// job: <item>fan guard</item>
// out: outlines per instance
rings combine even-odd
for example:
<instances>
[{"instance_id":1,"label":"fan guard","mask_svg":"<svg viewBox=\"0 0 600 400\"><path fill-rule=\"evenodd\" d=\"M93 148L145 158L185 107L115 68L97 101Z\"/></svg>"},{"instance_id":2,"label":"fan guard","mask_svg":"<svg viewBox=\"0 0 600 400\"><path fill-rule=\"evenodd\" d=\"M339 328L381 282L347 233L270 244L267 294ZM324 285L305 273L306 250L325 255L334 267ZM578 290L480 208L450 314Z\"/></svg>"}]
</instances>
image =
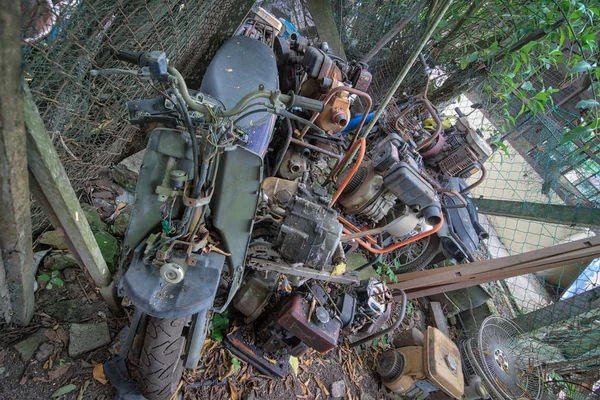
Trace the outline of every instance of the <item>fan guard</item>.
<instances>
[{"instance_id":1,"label":"fan guard","mask_svg":"<svg viewBox=\"0 0 600 400\"><path fill-rule=\"evenodd\" d=\"M539 400L543 399L543 383L541 377L541 371L538 361L530 356L525 347L526 342L522 337L523 332L510 320L497 316L490 316L483 321L477 336L462 342L461 351L465 365L465 371L469 374L477 375L481 377L492 398L499 400L511 400L521 398Z\"/></svg>"}]
</instances>

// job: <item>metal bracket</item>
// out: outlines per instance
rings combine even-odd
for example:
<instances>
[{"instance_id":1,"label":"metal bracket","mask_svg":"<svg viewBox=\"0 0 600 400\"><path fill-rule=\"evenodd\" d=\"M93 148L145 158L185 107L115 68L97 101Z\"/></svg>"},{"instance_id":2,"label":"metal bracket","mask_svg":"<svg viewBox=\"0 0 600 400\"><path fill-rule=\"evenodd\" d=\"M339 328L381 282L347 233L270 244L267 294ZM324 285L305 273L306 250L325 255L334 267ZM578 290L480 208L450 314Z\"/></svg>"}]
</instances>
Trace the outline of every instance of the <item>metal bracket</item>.
<instances>
[{"instance_id":1,"label":"metal bracket","mask_svg":"<svg viewBox=\"0 0 600 400\"><path fill-rule=\"evenodd\" d=\"M192 207L200 207L208 204L210 201L214 192L214 185L211 191L207 196L203 197L196 198L188 197L187 193L191 192L192 185L192 181L188 181L183 192L183 202L185 206Z\"/></svg>"}]
</instances>

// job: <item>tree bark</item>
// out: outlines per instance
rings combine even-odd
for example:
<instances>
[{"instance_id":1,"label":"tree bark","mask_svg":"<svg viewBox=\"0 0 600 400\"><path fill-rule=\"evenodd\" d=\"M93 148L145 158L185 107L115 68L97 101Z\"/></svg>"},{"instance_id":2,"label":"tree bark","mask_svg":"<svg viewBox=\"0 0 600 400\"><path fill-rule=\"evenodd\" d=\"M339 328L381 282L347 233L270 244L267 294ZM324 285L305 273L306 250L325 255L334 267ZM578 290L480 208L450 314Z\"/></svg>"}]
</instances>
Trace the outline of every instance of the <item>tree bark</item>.
<instances>
[{"instance_id":1,"label":"tree bark","mask_svg":"<svg viewBox=\"0 0 600 400\"><path fill-rule=\"evenodd\" d=\"M501 59L507 54L518 51L519 50L530 42L538 40L544 37L549 33L557 29L562 26L565 22L565 20L561 18L553 24L547 27L538 29L521 38L514 44L509 48L499 53L493 60L498 61Z\"/></svg>"},{"instance_id":2,"label":"tree bark","mask_svg":"<svg viewBox=\"0 0 600 400\"><path fill-rule=\"evenodd\" d=\"M1 252L0 269L0 312L7 321L13 321L21 325L27 325L33 316L34 310L34 275L32 257L30 203L28 185L25 129L23 115L23 107L20 84L21 80L21 21L19 4L9 0L0 0L0 80L0 247Z\"/></svg>"},{"instance_id":3,"label":"tree bark","mask_svg":"<svg viewBox=\"0 0 600 400\"><path fill-rule=\"evenodd\" d=\"M424 2L420 2L415 4L408 15L397 22L375 45L363 58L362 62L367 63L382 49L411 21L416 18L419 13L424 7L426 3Z\"/></svg>"},{"instance_id":4,"label":"tree bark","mask_svg":"<svg viewBox=\"0 0 600 400\"><path fill-rule=\"evenodd\" d=\"M328 43L333 53L345 59L346 57L342 42L335 21L335 15L333 11L332 5L330 0L308 0L307 4L319 36L320 40Z\"/></svg>"}]
</instances>

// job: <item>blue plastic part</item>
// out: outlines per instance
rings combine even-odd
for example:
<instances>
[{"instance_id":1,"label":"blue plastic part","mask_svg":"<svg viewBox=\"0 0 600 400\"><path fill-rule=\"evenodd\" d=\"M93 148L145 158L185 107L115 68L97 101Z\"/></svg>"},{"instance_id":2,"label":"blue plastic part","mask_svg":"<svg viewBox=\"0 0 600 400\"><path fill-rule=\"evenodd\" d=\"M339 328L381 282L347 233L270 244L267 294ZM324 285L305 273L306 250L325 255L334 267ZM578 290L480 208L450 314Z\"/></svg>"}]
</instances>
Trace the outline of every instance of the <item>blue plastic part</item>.
<instances>
[{"instance_id":1,"label":"blue plastic part","mask_svg":"<svg viewBox=\"0 0 600 400\"><path fill-rule=\"evenodd\" d=\"M343 134L347 134L347 133L355 130L359 124L361 119L362 119L363 114L359 114L350 119L350 120L348 124L341 133ZM373 118L374 112L369 112L365 121L365 124L368 124L371 120Z\"/></svg>"},{"instance_id":2,"label":"blue plastic part","mask_svg":"<svg viewBox=\"0 0 600 400\"><path fill-rule=\"evenodd\" d=\"M293 33L297 33L295 34L299 35L299 33L295 26L290 22L280 17L279 21L281 21L283 25L284 29L280 32L278 36L288 39L291 35Z\"/></svg>"}]
</instances>

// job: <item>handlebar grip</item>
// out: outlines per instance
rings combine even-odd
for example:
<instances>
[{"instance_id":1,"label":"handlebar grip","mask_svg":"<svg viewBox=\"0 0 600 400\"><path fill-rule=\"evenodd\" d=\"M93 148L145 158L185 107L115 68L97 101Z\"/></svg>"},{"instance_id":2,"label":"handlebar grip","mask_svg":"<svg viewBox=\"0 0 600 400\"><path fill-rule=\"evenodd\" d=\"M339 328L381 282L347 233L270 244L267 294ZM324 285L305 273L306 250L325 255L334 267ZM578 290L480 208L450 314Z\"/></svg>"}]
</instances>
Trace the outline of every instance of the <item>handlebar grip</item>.
<instances>
[{"instance_id":1,"label":"handlebar grip","mask_svg":"<svg viewBox=\"0 0 600 400\"><path fill-rule=\"evenodd\" d=\"M300 96L290 93L292 97L291 107L298 107L303 109L321 112L323 111L325 105L322 101Z\"/></svg>"},{"instance_id":2,"label":"handlebar grip","mask_svg":"<svg viewBox=\"0 0 600 400\"><path fill-rule=\"evenodd\" d=\"M463 117L466 115L460 110L461 109L457 107L456 106L455 111L459 117Z\"/></svg>"},{"instance_id":3,"label":"handlebar grip","mask_svg":"<svg viewBox=\"0 0 600 400\"><path fill-rule=\"evenodd\" d=\"M133 52L122 50L120 50L116 52L115 57L120 60L137 66L142 66L144 65L139 65L143 57L146 53L147 52Z\"/></svg>"}]
</instances>

